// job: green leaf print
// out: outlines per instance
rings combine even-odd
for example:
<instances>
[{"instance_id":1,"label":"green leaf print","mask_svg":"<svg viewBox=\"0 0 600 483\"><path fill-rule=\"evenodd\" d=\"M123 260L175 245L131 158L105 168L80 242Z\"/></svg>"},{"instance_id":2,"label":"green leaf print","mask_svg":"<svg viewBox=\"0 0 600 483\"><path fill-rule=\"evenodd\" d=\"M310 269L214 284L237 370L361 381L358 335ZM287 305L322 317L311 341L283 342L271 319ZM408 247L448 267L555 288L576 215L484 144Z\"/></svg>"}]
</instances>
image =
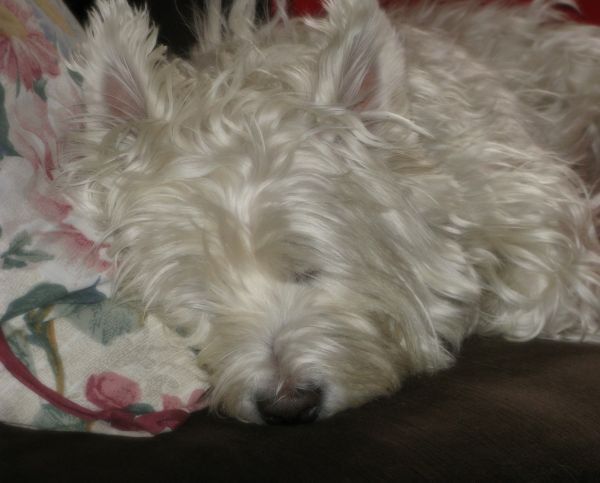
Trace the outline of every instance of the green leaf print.
<instances>
[{"instance_id":1,"label":"green leaf print","mask_svg":"<svg viewBox=\"0 0 600 483\"><path fill-rule=\"evenodd\" d=\"M37 344L47 349L47 341L40 326L48 322L48 316L51 320L63 317L71 322L77 328L103 344L107 344L120 335L131 332L142 326L141 315L130 306L119 304L112 300L97 290L96 284L83 289L70 292L63 286L58 284L44 283L35 286L24 295L12 301L9 305L5 314L0 319L0 324L18 316L24 316L31 332L32 342Z\"/></svg>"},{"instance_id":2,"label":"green leaf print","mask_svg":"<svg viewBox=\"0 0 600 483\"><path fill-rule=\"evenodd\" d=\"M96 285L98 284L94 284L94 285L78 290L69 293L65 296L61 298L59 302L55 302L60 304L81 305L97 304L106 300L106 296L102 293L97 290Z\"/></svg>"},{"instance_id":3,"label":"green leaf print","mask_svg":"<svg viewBox=\"0 0 600 483\"><path fill-rule=\"evenodd\" d=\"M77 328L88 335L93 339L105 345L109 344L112 340L126 333L129 333L142 326L140 314L128 306L119 304L110 299L107 299L103 301L95 304L71 306L69 311L63 316L68 320Z\"/></svg>"},{"instance_id":4,"label":"green leaf print","mask_svg":"<svg viewBox=\"0 0 600 483\"><path fill-rule=\"evenodd\" d=\"M2 259L2 269L23 268L29 263L38 263L44 261L53 260L53 256L40 250L32 250L25 248L32 243L32 237L28 232L25 231L18 233L10 243L8 248L4 253L0 254L0 259Z\"/></svg>"},{"instance_id":5,"label":"green leaf print","mask_svg":"<svg viewBox=\"0 0 600 483\"><path fill-rule=\"evenodd\" d=\"M26 339L30 344L35 345L43 349L45 353L55 378L55 387L57 392L63 394L64 390L65 380L64 368L61 356L59 351L55 333L55 320L48 317L52 310L52 306L44 308L36 309L29 312L23 317L30 332Z\"/></svg>"},{"instance_id":6,"label":"green leaf print","mask_svg":"<svg viewBox=\"0 0 600 483\"><path fill-rule=\"evenodd\" d=\"M23 316L28 332L25 338L27 343L38 346L44 350L55 377L57 391L62 394L64 387L64 370L55 335L55 319L62 313L79 313L79 308L84 306L95 307L104 304L106 297L98 291L95 284L80 290L70 292L63 286L58 284L42 283L34 287L23 296L12 301L9 305L5 314L0 319L0 325L18 316ZM107 328L98 327L95 331L101 334L102 338L109 340L116 331L114 327L116 322L107 323ZM93 327L101 322L92 319L86 323ZM120 329L122 333L128 325L127 319ZM91 313L99 312L98 308L92 308ZM56 305L61 308L55 310Z\"/></svg>"},{"instance_id":7,"label":"green leaf print","mask_svg":"<svg viewBox=\"0 0 600 483\"><path fill-rule=\"evenodd\" d=\"M34 81L33 86L33 91L45 102L47 102L47 96L45 91L47 82L47 80L43 78L39 78Z\"/></svg>"},{"instance_id":8,"label":"green leaf print","mask_svg":"<svg viewBox=\"0 0 600 483\"><path fill-rule=\"evenodd\" d=\"M40 429L46 429L68 431L86 431L86 422L74 416L64 412L57 408L49 404L42 404L40 410L34 419L33 426Z\"/></svg>"},{"instance_id":9,"label":"green leaf print","mask_svg":"<svg viewBox=\"0 0 600 483\"><path fill-rule=\"evenodd\" d=\"M8 343L13 353L28 369L31 373L35 375L34 359L27 341L25 333L23 330L15 330L6 337Z\"/></svg>"},{"instance_id":10,"label":"green leaf print","mask_svg":"<svg viewBox=\"0 0 600 483\"><path fill-rule=\"evenodd\" d=\"M62 285L46 283L42 283L34 287L23 296L12 301L9 305L5 314L0 319L1 324L13 318L24 314L35 309L42 308L55 304L64 297L68 295L67 289Z\"/></svg>"},{"instance_id":11,"label":"green leaf print","mask_svg":"<svg viewBox=\"0 0 600 483\"><path fill-rule=\"evenodd\" d=\"M8 132L9 134L9 123L7 117L5 106L5 91L3 86L0 82L0 160L7 156L18 156L18 154L12 145L9 139Z\"/></svg>"},{"instance_id":12,"label":"green leaf print","mask_svg":"<svg viewBox=\"0 0 600 483\"><path fill-rule=\"evenodd\" d=\"M128 405L125 409L125 410L136 415L141 415L151 413L155 411L154 407L151 405L147 403L136 403Z\"/></svg>"}]
</instances>

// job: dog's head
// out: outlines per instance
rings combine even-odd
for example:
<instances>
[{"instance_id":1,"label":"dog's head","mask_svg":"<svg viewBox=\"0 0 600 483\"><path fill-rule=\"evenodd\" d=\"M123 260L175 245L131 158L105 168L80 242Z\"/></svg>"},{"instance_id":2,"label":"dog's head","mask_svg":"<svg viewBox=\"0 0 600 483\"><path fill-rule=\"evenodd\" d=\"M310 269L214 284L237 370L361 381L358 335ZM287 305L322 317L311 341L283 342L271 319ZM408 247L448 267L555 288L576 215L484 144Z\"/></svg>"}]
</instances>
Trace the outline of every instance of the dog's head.
<instances>
[{"instance_id":1,"label":"dog's head","mask_svg":"<svg viewBox=\"0 0 600 483\"><path fill-rule=\"evenodd\" d=\"M471 290L459 268L460 248L442 245L423 221L421 211L436 208L422 188L436 178L420 153L417 128L402 116L408 111L402 43L375 0L328 1L325 18L287 19L282 11L269 23L255 27L252 1L235 1L226 23L210 3L196 50L188 60L168 59L144 11L132 11L123 0L100 3L88 29L88 38L72 66L83 75L86 116L70 147L75 159L65 165L64 177L78 206L95 218L111 236L120 293L137 299L198 342L200 362L212 377L212 406L246 421L297 422L326 416L393 390L408 372L441 367L448 359L431 325L432 311L451 314L448 291ZM456 267L435 252L456 251ZM436 287L448 297L433 297Z\"/></svg>"}]
</instances>

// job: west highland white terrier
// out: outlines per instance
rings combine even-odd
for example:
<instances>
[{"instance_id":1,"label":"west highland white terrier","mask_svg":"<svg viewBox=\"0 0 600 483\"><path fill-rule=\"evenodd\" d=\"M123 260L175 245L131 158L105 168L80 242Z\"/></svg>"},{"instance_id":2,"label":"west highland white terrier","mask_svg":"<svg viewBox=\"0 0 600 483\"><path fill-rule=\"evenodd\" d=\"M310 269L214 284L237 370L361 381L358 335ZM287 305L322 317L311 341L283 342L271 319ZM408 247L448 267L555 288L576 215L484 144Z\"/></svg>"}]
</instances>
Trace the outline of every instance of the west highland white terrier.
<instances>
[{"instance_id":1,"label":"west highland white terrier","mask_svg":"<svg viewBox=\"0 0 600 483\"><path fill-rule=\"evenodd\" d=\"M255 22L255 0L237 0L224 18L218 0L209 2L198 30L198 42L188 59L169 59L145 10L131 9L124 0L104 0L91 17L86 39L70 65L83 76L84 112L67 147L59 183L76 208L109 238L116 266L115 287L121 300L135 301L191 339L212 382L211 407L245 421L294 424L325 417L396 390L407 376L448 368L463 339L471 334L496 334L515 340L597 332L600 309L600 248L594 223L596 203L591 187L600 163L600 28L571 23L555 8L567 1L539 0L529 6L483 5L479 1L410 4L385 13L374 0L328 0L323 18L288 18L282 1L270 22Z\"/></svg>"}]
</instances>

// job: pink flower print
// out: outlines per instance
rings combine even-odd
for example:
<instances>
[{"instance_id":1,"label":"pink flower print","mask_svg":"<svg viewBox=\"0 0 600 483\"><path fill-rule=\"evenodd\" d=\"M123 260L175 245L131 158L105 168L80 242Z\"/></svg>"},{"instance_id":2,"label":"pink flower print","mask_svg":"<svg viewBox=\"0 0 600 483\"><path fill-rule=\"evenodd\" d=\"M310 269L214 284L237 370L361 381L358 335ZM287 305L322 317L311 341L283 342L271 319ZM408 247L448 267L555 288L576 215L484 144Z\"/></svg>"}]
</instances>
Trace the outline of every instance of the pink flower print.
<instances>
[{"instance_id":1,"label":"pink flower print","mask_svg":"<svg viewBox=\"0 0 600 483\"><path fill-rule=\"evenodd\" d=\"M59 223L65 220L72 210L71 206L62 200L44 194L33 188L27 195L27 199L40 215L45 219L52 222Z\"/></svg>"},{"instance_id":2,"label":"pink flower print","mask_svg":"<svg viewBox=\"0 0 600 483\"><path fill-rule=\"evenodd\" d=\"M208 404L204 397L206 394L205 390L201 389L196 389L191 394L186 405L185 405L179 397L172 395L165 394L162 396L163 410L179 409L183 409L189 412L197 411L203 409Z\"/></svg>"},{"instance_id":3,"label":"pink flower print","mask_svg":"<svg viewBox=\"0 0 600 483\"><path fill-rule=\"evenodd\" d=\"M5 73L12 82L20 80L27 90L31 89L35 80L39 79L44 74L51 76L58 76L59 70L57 52L53 44L47 40L38 27L30 9L12 0L0 0L0 72Z\"/></svg>"},{"instance_id":4,"label":"pink flower print","mask_svg":"<svg viewBox=\"0 0 600 483\"><path fill-rule=\"evenodd\" d=\"M141 415L136 418L136 421L139 426L152 434L158 434L162 432L166 429L175 429L181 425L187 419L189 415L187 412L180 410L166 410L164 411L154 412Z\"/></svg>"},{"instance_id":5,"label":"pink flower print","mask_svg":"<svg viewBox=\"0 0 600 483\"><path fill-rule=\"evenodd\" d=\"M58 229L43 234L50 243L59 243L69 255L70 259L81 261L89 268L102 273L112 267L112 263L102 257L101 251L109 246L106 244L99 244L87 238L85 235L72 225L67 223L58 223Z\"/></svg>"},{"instance_id":6,"label":"pink flower print","mask_svg":"<svg viewBox=\"0 0 600 483\"><path fill-rule=\"evenodd\" d=\"M87 379L85 394L88 401L103 409L124 408L139 401L141 396L141 391L138 384L132 380L113 372L104 372L99 374L93 374Z\"/></svg>"},{"instance_id":7,"label":"pink flower print","mask_svg":"<svg viewBox=\"0 0 600 483\"><path fill-rule=\"evenodd\" d=\"M36 170L42 169L46 177L51 180L57 156L57 142L56 135L48 119L47 105L37 94L30 92L23 92L11 103L7 102L8 117L10 121L9 139L15 149L21 156L30 161Z\"/></svg>"},{"instance_id":8,"label":"pink flower print","mask_svg":"<svg viewBox=\"0 0 600 483\"><path fill-rule=\"evenodd\" d=\"M163 394L162 397L163 409L166 410L175 409L179 409L184 407L184 405L180 398L176 396L167 394Z\"/></svg>"}]
</instances>

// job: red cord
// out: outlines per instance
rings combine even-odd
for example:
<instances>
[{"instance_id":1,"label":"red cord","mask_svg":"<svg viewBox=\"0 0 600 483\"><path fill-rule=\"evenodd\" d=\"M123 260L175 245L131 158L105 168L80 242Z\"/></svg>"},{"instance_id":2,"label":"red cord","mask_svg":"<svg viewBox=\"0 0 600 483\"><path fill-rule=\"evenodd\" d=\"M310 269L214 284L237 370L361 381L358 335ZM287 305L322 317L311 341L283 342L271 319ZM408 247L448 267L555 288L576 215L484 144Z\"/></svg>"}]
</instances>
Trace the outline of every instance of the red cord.
<instances>
[{"instance_id":1,"label":"red cord","mask_svg":"<svg viewBox=\"0 0 600 483\"><path fill-rule=\"evenodd\" d=\"M172 409L147 413L142 415L135 415L123 409L118 408L99 411L90 410L66 398L43 384L31 374L29 370L12 352L3 332L0 327L0 361L11 374L24 385L39 396L57 408L80 419L87 421L103 421L107 422L116 429L128 431L145 431L153 434L157 434L168 428L173 429L183 423L189 416L189 412L179 409Z\"/></svg>"}]
</instances>

